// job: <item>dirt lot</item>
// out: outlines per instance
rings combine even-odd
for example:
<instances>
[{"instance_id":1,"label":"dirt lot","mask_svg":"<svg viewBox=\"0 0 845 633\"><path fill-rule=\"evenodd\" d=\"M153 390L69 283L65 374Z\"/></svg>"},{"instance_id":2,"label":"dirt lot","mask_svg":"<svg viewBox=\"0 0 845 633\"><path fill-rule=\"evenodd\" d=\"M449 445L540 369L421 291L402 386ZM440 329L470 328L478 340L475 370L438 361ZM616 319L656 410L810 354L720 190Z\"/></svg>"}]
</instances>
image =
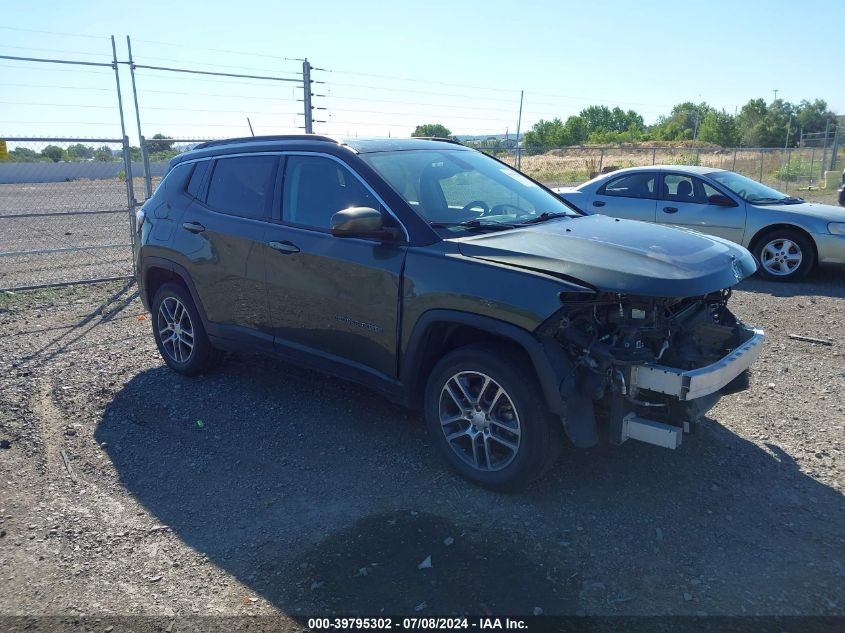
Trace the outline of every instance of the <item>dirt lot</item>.
<instances>
[{"instance_id":1,"label":"dirt lot","mask_svg":"<svg viewBox=\"0 0 845 633\"><path fill-rule=\"evenodd\" d=\"M250 357L230 358L215 373L195 379L181 378L162 365L133 285L110 284L0 296L0 613L66 615L148 614L160 616L280 614L300 622L306 614L532 614L538 607L545 614L845 614L845 520L843 450L845 431L845 286L842 271L828 271L794 286L748 280L734 296L733 308L746 322L766 327L770 337L748 392L725 398L677 452L635 443L587 450L567 449L551 476L520 493L500 495L473 487L449 473L433 453L418 415L400 409L362 388L274 361ZM830 347L789 340L789 332L834 340ZM417 568L430 555L432 568Z\"/></svg>"}]
</instances>

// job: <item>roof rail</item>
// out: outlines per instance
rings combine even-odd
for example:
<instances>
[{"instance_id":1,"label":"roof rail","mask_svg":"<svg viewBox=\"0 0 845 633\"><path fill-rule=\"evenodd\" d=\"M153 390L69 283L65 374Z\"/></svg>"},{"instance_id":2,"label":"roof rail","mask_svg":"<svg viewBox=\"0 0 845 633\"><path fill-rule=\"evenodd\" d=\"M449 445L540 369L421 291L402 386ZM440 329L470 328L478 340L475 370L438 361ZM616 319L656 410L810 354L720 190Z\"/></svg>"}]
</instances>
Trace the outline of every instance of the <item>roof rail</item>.
<instances>
[{"instance_id":1,"label":"roof rail","mask_svg":"<svg viewBox=\"0 0 845 633\"><path fill-rule=\"evenodd\" d=\"M426 136L422 137L411 137L423 140L427 140L445 142L456 144L463 146L464 144L456 138L447 137Z\"/></svg>"},{"instance_id":2,"label":"roof rail","mask_svg":"<svg viewBox=\"0 0 845 633\"><path fill-rule=\"evenodd\" d=\"M327 136L314 134L292 134L290 135L273 135L242 137L209 141L197 145L192 149L202 149L222 145L268 141L300 140L321 141L342 144L339 139Z\"/></svg>"}]
</instances>

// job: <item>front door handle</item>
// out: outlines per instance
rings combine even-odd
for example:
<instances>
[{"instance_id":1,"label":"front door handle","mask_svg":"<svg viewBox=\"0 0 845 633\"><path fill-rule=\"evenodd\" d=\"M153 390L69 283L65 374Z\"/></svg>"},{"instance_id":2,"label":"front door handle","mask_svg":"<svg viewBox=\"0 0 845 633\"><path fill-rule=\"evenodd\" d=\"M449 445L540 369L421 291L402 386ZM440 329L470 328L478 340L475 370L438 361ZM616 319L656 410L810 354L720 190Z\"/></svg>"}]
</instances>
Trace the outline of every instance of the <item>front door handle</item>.
<instances>
[{"instance_id":1,"label":"front door handle","mask_svg":"<svg viewBox=\"0 0 845 633\"><path fill-rule=\"evenodd\" d=\"M601 207L605 206L606 203L602 201L595 201L592 203L594 207Z\"/></svg>"},{"instance_id":2,"label":"front door handle","mask_svg":"<svg viewBox=\"0 0 845 633\"><path fill-rule=\"evenodd\" d=\"M289 241L270 241L269 246L273 249L281 253L286 254L292 254L300 252L300 248L291 242Z\"/></svg>"},{"instance_id":3,"label":"front door handle","mask_svg":"<svg viewBox=\"0 0 845 633\"><path fill-rule=\"evenodd\" d=\"M663 212L670 214L676 213L679 209L675 207L668 207L668 206L663 208Z\"/></svg>"},{"instance_id":4,"label":"front door handle","mask_svg":"<svg viewBox=\"0 0 845 633\"><path fill-rule=\"evenodd\" d=\"M184 229L192 233L196 234L206 231L205 227L200 223L196 222L185 222L181 225Z\"/></svg>"}]
</instances>

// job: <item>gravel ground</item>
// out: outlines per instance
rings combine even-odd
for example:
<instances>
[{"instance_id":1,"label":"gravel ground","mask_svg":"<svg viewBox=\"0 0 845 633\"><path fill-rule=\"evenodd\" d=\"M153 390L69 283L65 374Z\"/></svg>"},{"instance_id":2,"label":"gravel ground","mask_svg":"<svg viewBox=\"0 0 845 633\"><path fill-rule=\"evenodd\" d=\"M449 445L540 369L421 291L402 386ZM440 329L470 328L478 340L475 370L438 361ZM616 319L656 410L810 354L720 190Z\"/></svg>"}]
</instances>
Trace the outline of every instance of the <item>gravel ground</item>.
<instances>
[{"instance_id":1,"label":"gravel ground","mask_svg":"<svg viewBox=\"0 0 845 633\"><path fill-rule=\"evenodd\" d=\"M731 306L746 322L767 328L770 340L757 364L750 391L725 398L677 452L632 442L586 450L567 448L551 476L522 492L502 496L473 487L448 472L430 447L419 414L403 411L363 388L272 360L249 357L230 358L215 372L192 380L172 373L160 360L134 286L114 283L0 296L0 614L100 615L137 614L160 616L280 614L295 624L308 614L533 614L574 614L845 615L845 505L843 501L843 437L845 433L845 286L841 270L814 274L806 283L784 285L749 280L736 291ZM833 340L832 347L789 340L790 332ZM430 556L431 568L417 568Z\"/></svg>"}]
</instances>

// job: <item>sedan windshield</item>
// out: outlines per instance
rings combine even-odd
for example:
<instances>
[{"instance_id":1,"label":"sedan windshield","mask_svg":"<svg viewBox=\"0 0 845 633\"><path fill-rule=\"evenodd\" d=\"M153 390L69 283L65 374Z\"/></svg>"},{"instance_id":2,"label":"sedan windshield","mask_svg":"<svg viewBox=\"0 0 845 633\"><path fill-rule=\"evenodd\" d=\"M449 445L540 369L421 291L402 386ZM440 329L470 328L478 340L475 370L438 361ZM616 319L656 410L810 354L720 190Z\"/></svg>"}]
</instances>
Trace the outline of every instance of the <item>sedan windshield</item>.
<instances>
[{"instance_id":1,"label":"sedan windshield","mask_svg":"<svg viewBox=\"0 0 845 633\"><path fill-rule=\"evenodd\" d=\"M796 200L781 192L739 174L728 171L720 171L707 174L710 178L724 186L743 199L752 204L771 204L780 202Z\"/></svg>"},{"instance_id":2,"label":"sedan windshield","mask_svg":"<svg viewBox=\"0 0 845 633\"><path fill-rule=\"evenodd\" d=\"M361 158L374 168L407 203L433 226L462 229L475 229L483 227L511 228L514 224L535 223L563 216L575 217L579 215L558 198L515 170L479 152L462 150L414 150L362 154Z\"/></svg>"}]
</instances>

